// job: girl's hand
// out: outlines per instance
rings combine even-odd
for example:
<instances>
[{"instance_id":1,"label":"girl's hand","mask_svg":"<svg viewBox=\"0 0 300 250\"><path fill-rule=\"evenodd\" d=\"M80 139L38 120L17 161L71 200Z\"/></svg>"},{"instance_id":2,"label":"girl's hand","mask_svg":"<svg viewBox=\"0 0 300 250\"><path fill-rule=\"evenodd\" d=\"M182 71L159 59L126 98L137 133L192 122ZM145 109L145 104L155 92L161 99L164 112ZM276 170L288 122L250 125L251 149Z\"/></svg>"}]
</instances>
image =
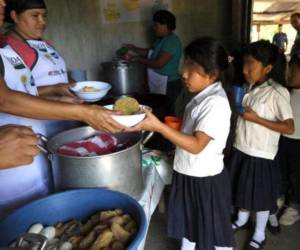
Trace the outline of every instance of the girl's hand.
<instances>
[{"instance_id":1,"label":"girl's hand","mask_svg":"<svg viewBox=\"0 0 300 250\"><path fill-rule=\"evenodd\" d=\"M249 121L253 122L257 122L259 118L259 117L255 111L254 111L249 107L245 107L245 111L244 112L240 114L243 119Z\"/></svg>"},{"instance_id":2,"label":"girl's hand","mask_svg":"<svg viewBox=\"0 0 300 250\"><path fill-rule=\"evenodd\" d=\"M136 131L153 131L157 132L159 131L161 126L163 123L154 115L146 108L143 109L146 115L146 118L141 122L134 127L130 128L128 128L125 130L131 132Z\"/></svg>"}]
</instances>

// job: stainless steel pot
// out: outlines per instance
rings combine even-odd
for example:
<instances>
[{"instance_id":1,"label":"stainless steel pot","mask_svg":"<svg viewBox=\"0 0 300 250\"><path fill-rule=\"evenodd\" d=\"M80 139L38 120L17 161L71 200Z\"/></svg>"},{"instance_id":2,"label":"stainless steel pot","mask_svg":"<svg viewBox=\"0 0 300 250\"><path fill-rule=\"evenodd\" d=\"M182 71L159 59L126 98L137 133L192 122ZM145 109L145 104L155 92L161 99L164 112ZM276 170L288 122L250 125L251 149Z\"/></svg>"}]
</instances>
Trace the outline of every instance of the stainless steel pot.
<instances>
[{"instance_id":1,"label":"stainless steel pot","mask_svg":"<svg viewBox=\"0 0 300 250\"><path fill-rule=\"evenodd\" d=\"M97 131L90 127L82 127L60 133L51 139L46 144L48 150L44 149L52 163L52 170L55 190L57 191L74 188L99 187L105 187L125 193L137 198L139 197L143 189L142 166L142 155L141 151L142 139L142 134L137 132L133 133L120 133L115 135L121 143L129 143L129 147L121 151L101 156L85 157L75 157L62 155L57 153L59 147L69 142L80 140L93 136L102 132ZM148 140L152 134L149 134L145 140Z\"/></svg>"},{"instance_id":2,"label":"stainless steel pot","mask_svg":"<svg viewBox=\"0 0 300 250\"><path fill-rule=\"evenodd\" d=\"M116 61L102 63L103 70L105 81L109 82L112 86L112 95L124 95L136 93L145 93L147 88L146 85L146 70L145 66L135 63L131 63L121 60Z\"/></svg>"}]
</instances>

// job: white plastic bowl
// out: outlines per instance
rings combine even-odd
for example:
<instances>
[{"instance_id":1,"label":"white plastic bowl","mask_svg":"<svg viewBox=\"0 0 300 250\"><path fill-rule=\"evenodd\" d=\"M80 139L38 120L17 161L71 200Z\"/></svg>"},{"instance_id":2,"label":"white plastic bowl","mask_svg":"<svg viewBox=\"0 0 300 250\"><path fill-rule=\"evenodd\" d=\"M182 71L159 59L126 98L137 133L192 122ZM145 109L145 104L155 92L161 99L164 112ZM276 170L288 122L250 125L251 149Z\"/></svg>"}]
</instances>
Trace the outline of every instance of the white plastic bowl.
<instances>
[{"instance_id":1,"label":"white plastic bowl","mask_svg":"<svg viewBox=\"0 0 300 250\"><path fill-rule=\"evenodd\" d=\"M108 92L111 88L111 85L105 82L97 81L85 81L81 82L77 82L75 86L70 89L81 99L87 102L93 102L101 100ZM92 87L99 90L100 91L90 92L84 92L81 90L85 87Z\"/></svg>"},{"instance_id":2,"label":"white plastic bowl","mask_svg":"<svg viewBox=\"0 0 300 250\"><path fill-rule=\"evenodd\" d=\"M119 123L123 125L128 127L132 127L136 125L142 121L145 117L145 113L142 111L140 113L131 115L112 115L112 118ZM149 107L144 105L140 105L140 110L144 110L143 109L144 107L151 111L152 109ZM113 105L106 105L104 107L110 110L113 110Z\"/></svg>"}]
</instances>

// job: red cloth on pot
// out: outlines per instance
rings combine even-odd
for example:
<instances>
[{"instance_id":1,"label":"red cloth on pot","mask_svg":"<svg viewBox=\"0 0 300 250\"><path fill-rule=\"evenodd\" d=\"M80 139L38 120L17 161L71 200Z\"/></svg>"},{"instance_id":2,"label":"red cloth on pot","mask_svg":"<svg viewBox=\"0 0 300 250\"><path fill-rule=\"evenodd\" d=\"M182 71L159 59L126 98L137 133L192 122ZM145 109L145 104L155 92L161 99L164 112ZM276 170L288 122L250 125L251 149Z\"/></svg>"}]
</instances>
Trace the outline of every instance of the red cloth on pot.
<instances>
[{"instance_id":1,"label":"red cloth on pot","mask_svg":"<svg viewBox=\"0 0 300 250\"><path fill-rule=\"evenodd\" d=\"M85 140L81 140L68 143L62 146L58 149L57 153L69 156L76 156L80 157L89 156L94 156L107 154L115 152L120 150L124 145L119 143L118 142L117 138L111 135L105 134L102 134L89 138Z\"/></svg>"}]
</instances>

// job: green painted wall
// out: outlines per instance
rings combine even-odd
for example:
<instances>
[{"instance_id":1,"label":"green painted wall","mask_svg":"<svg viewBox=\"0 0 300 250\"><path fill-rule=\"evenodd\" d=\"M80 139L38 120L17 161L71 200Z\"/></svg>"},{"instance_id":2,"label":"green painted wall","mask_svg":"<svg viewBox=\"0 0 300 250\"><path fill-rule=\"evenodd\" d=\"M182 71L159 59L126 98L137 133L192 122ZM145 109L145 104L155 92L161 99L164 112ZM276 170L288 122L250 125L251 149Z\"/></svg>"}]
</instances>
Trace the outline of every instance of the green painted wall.
<instances>
[{"instance_id":1,"label":"green painted wall","mask_svg":"<svg viewBox=\"0 0 300 250\"><path fill-rule=\"evenodd\" d=\"M89 79L100 79L101 62L111 60L114 55L114 51L125 42L134 43L137 45L148 47L152 40L151 31L151 23L147 22L114 24L102 24L100 15L101 11L101 0L46 0L49 13L49 23L45 38L50 39L66 60L69 69L80 68L87 69ZM180 37L185 45L195 37L203 35L211 35L223 41L225 45L230 45L231 41L231 0L173 0L173 11L177 17L177 28L176 32Z\"/></svg>"}]
</instances>

